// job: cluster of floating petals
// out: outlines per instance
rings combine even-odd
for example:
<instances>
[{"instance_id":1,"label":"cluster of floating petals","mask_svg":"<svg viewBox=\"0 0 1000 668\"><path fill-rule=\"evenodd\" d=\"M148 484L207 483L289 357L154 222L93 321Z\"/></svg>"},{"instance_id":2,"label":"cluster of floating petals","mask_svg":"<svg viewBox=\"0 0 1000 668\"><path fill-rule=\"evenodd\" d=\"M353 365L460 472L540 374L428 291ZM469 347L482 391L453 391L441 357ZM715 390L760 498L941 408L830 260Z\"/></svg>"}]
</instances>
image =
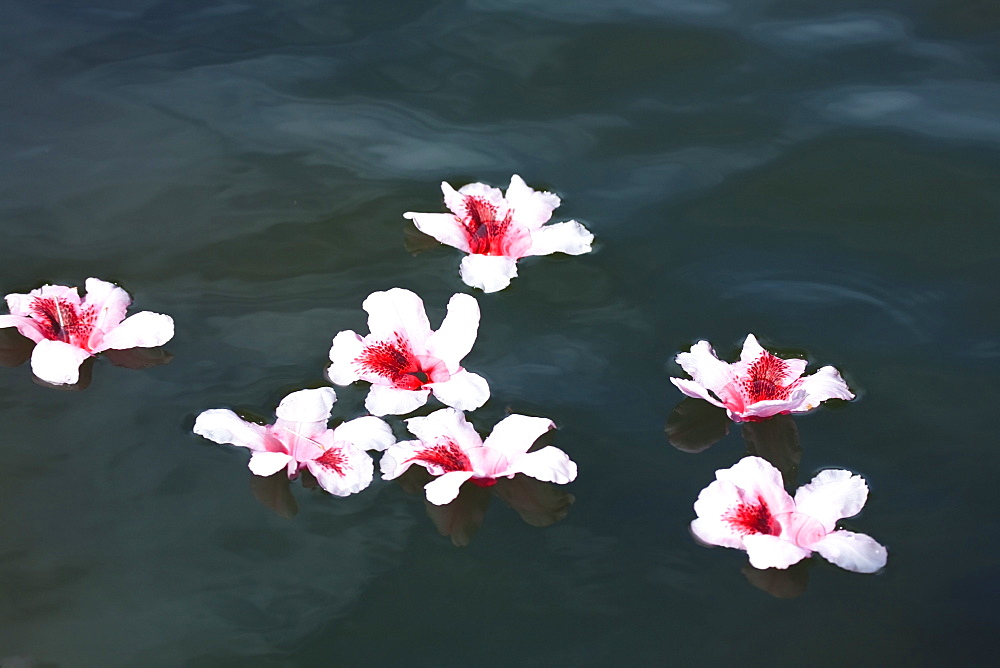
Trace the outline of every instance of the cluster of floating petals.
<instances>
[{"instance_id":1,"label":"cluster of floating petals","mask_svg":"<svg viewBox=\"0 0 1000 668\"><path fill-rule=\"evenodd\" d=\"M262 425L244 421L229 409L211 409L199 414L193 432L217 443L234 445L247 448L253 452L248 467L257 476L270 476L285 468L289 478L293 478L304 468L314 475L322 489L336 496L344 496L364 490L372 482L374 466L368 450L382 451L395 442L389 425L377 417L367 416L344 422L334 429L328 429L328 422L337 396L331 387L293 392L286 396L276 409L277 421L272 425Z\"/></svg>"},{"instance_id":2,"label":"cluster of floating petals","mask_svg":"<svg viewBox=\"0 0 1000 668\"><path fill-rule=\"evenodd\" d=\"M169 316L145 311L126 317L126 311L132 300L127 292L111 283L89 277L85 282L86 294L81 300L76 287L46 285L27 294L9 294L5 296L11 314L0 316L0 328L14 327L24 336L36 343L31 355L32 372L41 380L56 385L71 385L78 382L80 365L84 360L103 351L157 347L170 340L174 332L174 322Z\"/></svg>"},{"instance_id":3,"label":"cluster of floating petals","mask_svg":"<svg viewBox=\"0 0 1000 668\"><path fill-rule=\"evenodd\" d=\"M550 254L556 252L578 255L591 251L593 235L575 220L545 225L561 201L554 193L534 191L517 175L513 175L506 193L482 183L467 184L456 191L446 181L441 184L445 204L452 213L405 213L404 217L412 220L420 231L469 254L461 263L460 274L466 284L489 293L504 289L517 274L516 263L521 257Z\"/></svg>"},{"instance_id":4,"label":"cluster of floating petals","mask_svg":"<svg viewBox=\"0 0 1000 668\"><path fill-rule=\"evenodd\" d=\"M726 410L731 419L738 422L764 419L778 414L807 412L829 398L851 400L855 397L834 367L826 365L810 376L801 376L807 364L806 360L778 358L760 346L753 334L749 334L745 340L739 361L731 364L719 360L709 341L699 341L689 351L677 355L676 361L694 380L670 378L674 385L687 396L703 399Z\"/></svg>"},{"instance_id":5,"label":"cluster of floating petals","mask_svg":"<svg viewBox=\"0 0 1000 668\"><path fill-rule=\"evenodd\" d=\"M514 414L502 419L484 441L460 411L445 407L425 417L416 417L406 420L407 427L418 439L399 442L389 447L383 454L380 465L384 480L396 479L413 464L420 465L437 478L425 486L426 499L436 505L444 505L455 499L462 484L468 480L483 487L492 485L500 478L512 478L518 473L546 482L565 484L576 479L577 467L562 450L550 445L529 453L532 445L540 436L556 426L549 419Z\"/></svg>"},{"instance_id":6,"label":"cluster of floating petals","mask_svg":"<svg viewBox=\"0 0 1000 668\"><path fill-rule=\"evenodd\" d=\"M400 288L372 293L362 304L368 315L369 335L362 337L350 330L339 332L333 340L329 355L332 364L328 369L328 377L335 385L346 385L359 380L373 384L364 404L372 415L406 414L422 406L431 393L444 404L462 410L473 410L483 405L489 397L489 387L485 379L464 369L460 363L471 349L476 339L480 315L478 303L474 297L464 294L454 294L448 303L447 314L438 330L432 331L421 299L414 293Z\"/></svg>"},{"instance_id":7,"label":"cluster of floating petals","mask_svg":"<svg viewBox=\"0 0 1000 668\"><path fill-rule=\"evenodd\" d=\"M745 550L753 567L760 569L772 568L785 569L816 552L834 564L853 572L874 573L885 565L887 557L886 549L867 535L836 529L838 519L855 515L864 507L869 489L862 478L844 470L823 470L810 483L797 489L794 499L784 490L780 472L763 458L747 456L731 468L717 471L716 480L701 492L693 507L698 517L691 524L692 533L704 543Z\"/></svg>"}]
</instances>

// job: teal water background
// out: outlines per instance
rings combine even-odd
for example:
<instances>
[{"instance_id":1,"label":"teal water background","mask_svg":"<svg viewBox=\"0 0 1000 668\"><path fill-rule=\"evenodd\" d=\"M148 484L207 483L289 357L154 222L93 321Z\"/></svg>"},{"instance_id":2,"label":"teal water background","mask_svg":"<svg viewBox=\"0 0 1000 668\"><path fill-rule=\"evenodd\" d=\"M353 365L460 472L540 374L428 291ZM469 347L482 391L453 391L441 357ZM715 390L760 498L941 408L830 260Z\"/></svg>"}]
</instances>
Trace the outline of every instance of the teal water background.
<instances>
[{"instance_id":1,"label":"teal water background","mask_svg":"<svg viewBox=\"0 0 1000 668\"><path fill-rule=\"evenodd\" d=\"M134 372L97 360L89 389L67 393L34 384L28 365L0 370L0 659L25 656L37 666L543 665L733 665L960 665L988 660L998 622L998 447L1000 176L1000 9L985 1L843 2L592 0L424 2L0 1L0 209L2 294L99 277L127 288L137 309L169 313L178 324L169 365ZM488 378L493 398L470 418L484 433L509 410L554 419L555 443L580 465L572 509L561 523L538 529L495 498L471 544L460 549L438 534L419 497L378 479L363 493L342 500L293 484L299 515L286 520L253 499L246 452L193 436L193 417L207 408L230 407L268 418L287 391L321 385L331 338L341 329L367 330L360 302L371 292L399 286L419 293L436 325L451 294L472 291L483 309L479 338L464 366ZM746 452L739 426L702 454L679 452L664 437L664 421L683 396L668 382L675 354L703 337L732 360L748 331L773 348L840 369L859 399L796 418L801 444L800 485L823 467L847 468L864 476L872 491L862 515L843 523L887 545L890 562L880 575L855 575L814 558L801 596L780 600L751 585L741 572L745 553L696 545L687 530L697 492ZM407 211L444 211L438 184L482 181L504 188L513 173L564 198L553 220L579 219L597 236L593 254L527 259L509 289L487 296L460 283L458 252L445 246L409 253ZM339 388L334 418L361 416L366 387Z\"/></svg>"}]
</instances>

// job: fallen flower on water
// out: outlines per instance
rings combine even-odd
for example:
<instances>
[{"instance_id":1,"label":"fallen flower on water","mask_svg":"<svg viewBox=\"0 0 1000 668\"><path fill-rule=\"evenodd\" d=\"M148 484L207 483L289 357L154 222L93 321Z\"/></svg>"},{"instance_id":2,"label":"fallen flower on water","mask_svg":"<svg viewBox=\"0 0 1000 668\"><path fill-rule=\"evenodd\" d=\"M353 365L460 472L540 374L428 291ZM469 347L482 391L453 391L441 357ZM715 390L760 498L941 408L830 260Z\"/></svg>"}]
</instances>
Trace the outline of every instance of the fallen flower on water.
<instances>
[{"instance_id":1,"label":"fallen flower on water","mask_svg":"<svg viewBox=\"0 0 1000 668\"><path fill-rule=\"evenodd\" d=\"M366 488L372 482L374 466L367 450L381 451L395 442L390 427L378 417L368 416L345 422L330 430L327 425L337 395L331 387L293 392L286 396L277 407L277 421L272 425L262 425L244 421L229 409L211 409L199 414L193 432L217 443L245 447L253 452L248 466L255 475L267 477L285 468L289 478L295 477L304 467L313 475L324 490L337 496L346 496Z\"/></svg>"},{"instance_id":2,"label":"fallen flower on water","mask_svg":"<svg viewBox=\"0 0 1000 668\"><path fill-rule=\"evenodd\" d=\"M828 399L835 398L847 400L855 397L834 367L826 365L810 376L801 377L808 362L800 359L783 359L771 354L760 346L753 334L749 334L744 343L740 361L730 364L719 360L708 341L699 341L691 349L676 356L676 361L694 380L671 378L671 382L687 396L703 399L714 405L725 408L730 418L735 421L759 420L783 413L797 413L809 411Z\"/></svg>"},{"instance_id":3,"label":"fallen flower on water","mask_svg":"<svg viewBox=\"0 0 1000 668\"><path fill-rule=\"evenodd\" d=\"M413 221L420 231L469 254L461 263L460 272L464 283L489 293L504 289L517 274L516 261L523 257L561 252L576 255L590 252L594 236L579 223L573 220L550 225L545 224L561 201L554 193L534 191L517 175L513 175L505 195L500 190L481 183L468 184L455 191L446 181L441 184L445 204L453 213L405 213L404 217Z\"/></svg>"},{"instance_id":4,"label":"fallen flower on water","mask_svg":"<svg viewBox=\"0 0 1000 668\"><path fill-rule=\"evenodd\" d=\"M422 406L431 393L446 405L463 410L473 410L483 405L489 397L489 387L485 379L464 369L460 363L471 349L476 339L480 315L478 303L471 295L454 294L448 303L447 314L438 330L432 331L421 299L411 291L395 287L387 291L372 293L361 305L368 314L369 335L363 338L351 330L339 332L333 340L329 355L332 363L328 370L328 377L334 384L345 385L360 380L373 384L364 404L373 415L406 414Z\"/></svg>"},{"instance_id":5,"label":"fallen flower on water","mask_svg":"<svg viewBox=\"0 0 1000 668\"><path fill-rule=\"evenodd\" d=\"M698 517L691 524L692 533L704 543L745 550L753 567L759 569L773 568L784 569L817 552L829 561L847 570L863 573L874 573L886 564L887 550L867 535L836 529L837 520L858 514L867 500L868 488L861 477L845 470L823 470L810 483L799 488L793 499L784 489L780 472L763 458L745 457L732 467L717 471L716 480L701 492L693 507Z\"/></svg>"},{"instance_id":6,"label":"fallen flower on water","mask_svg":"<svg viewBox=\"0 0 1000 668\"><path fill-rule=\"evenodd\" d=\"M446 407L425 417L417 417L406 420L407 427L419 440L402 441L390 446L382 456L380 467L385 480L395 479L414 464L419 464L437 478L424 487L427 500L436 505L446 504L455 499L462 484L468 480L482 487L492 486L500 478L511 478L520 473L542 481L564 484L576 479L577 466L563 451L553 446L547 446L532 452L528 451L540 436L556 426L549 419L514 414L502 419L484 441L460 411Z\"/></svg>"},{"instance_id":7,"label":"fallen flower on water","mask_svg":"<svg viewBox=\"0 0 1000 668\"><path fill-rule=\"evenodd\" d=\"M146 311L124 317L131 300L126 291L110 283L89 277L86 281L86 296L81 300L76 287L46 285L27 294L7 294L6 299L11 315L0 315L0 328L15 327L22 335L35 342L31 357L32 372L40 379L53 385L70 385L78 382L80 365L84 360L103 351L157 347L170 340L174 332L173 320L169 316Z\"/></svg>"}]
</instances>

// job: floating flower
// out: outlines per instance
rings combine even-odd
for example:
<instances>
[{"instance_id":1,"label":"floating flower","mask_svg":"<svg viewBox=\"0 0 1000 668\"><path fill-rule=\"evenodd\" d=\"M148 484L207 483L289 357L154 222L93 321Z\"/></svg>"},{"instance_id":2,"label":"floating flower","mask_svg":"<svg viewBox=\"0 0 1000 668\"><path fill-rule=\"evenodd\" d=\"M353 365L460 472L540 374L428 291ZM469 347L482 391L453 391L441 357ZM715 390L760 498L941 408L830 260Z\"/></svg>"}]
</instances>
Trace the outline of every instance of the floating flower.
<instances>
[{"instance_id":1,"label":"floating flower","mask_svg":"<svg viewBox=\"0 0 1000 668\"><path fill-rule=\"evenodd\" d=\"M773 568L784 569L817 552L832 563L853 572L873 573L885 566L887 555L885 548L868 536L834 528L839 519L856 515L867 501L868 488L862 478L845 470L823 470L810 483L799 488L793 498L783 489L781 473L763 458L746 457L731 468L716 471L716 480L701 492L694 506L698 518L691 523L691 531L704 543L745 550L753 567L760 569Z\"/></svg>"},{"instance_id":2,"label":"floating flower","mask_svg":"<svg viewBox=\"0 0 1000 668\"><path fill-rule=\"evenodd\" d=\"M79 367L84 360L103 351L161 346L172 338L174 331L173 321L169 316L146 311L124 317L131 300L126 290L96 278L87 278L86 283L86 296L81 300L76 287L46 285L27 294L7 294L6 299L11 315L0 315L0 328L15 327L23 335L36 343L31 356L32 372L42 380L55 385L74 384L79 380Z\"/></svg>"},{"instance_id":3,"label":"floating flower","mask_svg":"<svg viewBox=\"0 0 1000 668\"><path fill-rule=\"evenodd\" d=\"M272 425L261 425L244 421L229 409L211 409L199 414L193 432L217 443L245 447L253 451L248 467L256 476L269 476L285 468L289 478L294 478L303 467L313 474L323 489L337 496L346 496L366 488L373 479L373 463L366 450L383 450L395 441L389 426L378 417L368 416L348 421L331 430L327 425L337 395L331 387L293 392L286 396L277 407L277 421Z\"/></svg>"},{"instance_id":4,"label":"floating flower","mask_svg":"<svg viewBox=\"0 0 1000 668\"><path fill-rule=\"evenodd\" d=\"M380 466L385 480L396 479L413 464L419 464L437 478L424 487L427 500L436 505L446 504L455 499L462 484L467 480L484 487L494 485L498 478L513 478L518 472L545 482L564 484L576 479L577 467L563 451L553 446L547 446L533 452L527 452L540 436L555 427L551 420L514 414L502 419L484 441L466 419L463 412L445 407L425 417L416 417L406 420L407 428L419 439L399 442L389 447L383 455Z\"/></svg>"},{"instance_id":5,"label":"floating flower","mask_svg":"<svg viewBox=\"0 0 1000 668\"><path fill-rule=\"evenodd\" d=\"M500 190L481 183L468 184L456 191L445 181L441 186L446 204L452 214L406 212L403 217L412 220L418 229L441 242L470 254L462 260L460 268L461 277L466 284L490 292L498 291L508 286L511 278L517 276L516 261L523 257L561 252L574 255L590 252L594 236L575 220L545 226L560 201L559 197L549 192L535 192L517 175L513 175L505 196Z\"/></svg>"},{"instance_id":6,"label":"floating flower","mask_svg":"<svg viewBox=\"0 0 1000 668\"><path fill-rule=\"evenodd\" d=\"M483 405L489 397L489 388L485 379L464 369L459 363L471 349L476 339L480 315L478 303L471 295L456 294L449 300L446 317L437 331L432 331L421 299L409 290L394 288L388 291L372 293L361 305L368 314L369 335L363 338L351 330L339 332L333 340L329 355L332 363L328 370L329 379L339 386L362 380L373 384L364 404L373 415L406 414L423 405L432 392L442 403L463 410L473 410Z\"/></svg>"},{"instance_id":7,"label":"floating flower","mask_svg":"<svg viewBox=\"0 0 1000 668\"><path fill-rule=\"evenodd\" d=\"M764 419L780 413L798 413L811 410L827 399L834 398L849 400L855 398L836 369L831 366L821 367L813 376L801 377L808 362L800 359L782 359L771 354L760 346L753 334L749 334L744 343L740 361L732 364L720 361L708 341L699 341L688 352L677 354L676 361L694 380L671 378L671 382L687 396L703 399L726 410L731 419L738 422Z\"/></svg>"}]
</instances>

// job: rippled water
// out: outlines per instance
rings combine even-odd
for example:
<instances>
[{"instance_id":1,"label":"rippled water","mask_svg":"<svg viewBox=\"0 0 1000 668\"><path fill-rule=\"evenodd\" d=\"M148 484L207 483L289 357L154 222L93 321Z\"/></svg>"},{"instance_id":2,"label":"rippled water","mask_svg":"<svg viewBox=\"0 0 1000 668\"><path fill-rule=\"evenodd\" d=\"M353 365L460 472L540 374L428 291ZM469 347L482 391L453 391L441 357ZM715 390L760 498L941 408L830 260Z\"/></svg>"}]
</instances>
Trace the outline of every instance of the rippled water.
<instances>
[{"instance_id":1,"label":"rippled water","mask_svg":"<svg viewBox=\"0 0 1000 668\"><path fill-rule=\"evenodd\" d=\"M96 0L84 3L8 0L0 24L0 194L4 247L0 281L3 294L98 276L128 288L138 308L172 314L177 324L170 364L137 372L97 361L89 389L67 393L35 385L27 364L0 372L0 657L25 657L35 665L565 665L625 663L934 664L985 661L997 621L997 436L988 418L997 402L1000 91L997 42L1000 10L980 1L857 2L506 0L428 3ZM470 292L457 277L458 252L442 246L419 251L404 211L442 211L439 182L505 185L513 173L563 196L555 220L578 219L598 236L594 254L528 259L509 290L484 296L479 340L464 365L488 378L494 396L472 419L484 432L508 410L550 417L560 426L554 441L580 465L569 514L549 528L532 527L497 498L464 549L439 535L420 498L379 479L362 494L339 500L293 483L299 513L287 520L254 500L244 453L192 435L193 416L210 407L230 407L266 418L288 390L321 386L331 337L341 329L365 330L361 302L370 292L400 285L422 295L435 322L452 292ZM888 546L889 564L880 575L853 575L816 558L801 570L796 598L773 598L741 575L745 554L698 546L686 530L698 492L747 450L739 426L699 455L677 451L664 438L664 422L682 397L669 383L675 353L702 337L732 356L748 331L781 351L840 368L860 399L798 418L800 485L823 467L848 468L863 475L873 491L863 514L844 523ZM338 388L337 419L362 414L365 387Z\"/></svg>"}]
</instances>

